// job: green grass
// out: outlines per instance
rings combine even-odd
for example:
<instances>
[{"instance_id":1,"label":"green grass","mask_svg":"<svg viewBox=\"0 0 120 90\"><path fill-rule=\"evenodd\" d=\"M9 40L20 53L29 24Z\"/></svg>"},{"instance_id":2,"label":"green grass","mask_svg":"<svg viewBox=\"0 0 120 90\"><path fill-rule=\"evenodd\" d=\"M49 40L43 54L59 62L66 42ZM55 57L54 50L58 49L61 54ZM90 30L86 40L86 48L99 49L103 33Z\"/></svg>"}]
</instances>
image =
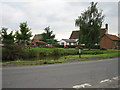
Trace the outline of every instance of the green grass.
<instances>
[{"instance_id":1,"label":"green grass","mask_svg":"<svg viewBox=\"0 0 120 90\"><path fill-rule=\"evenodd\" d=\"M79 58L78 51L78 49L72 49L68 48L70 49L58 48L31 48L31 49L40 54L43 53L44 53L48 55L52 53L56 50L58 50L58 53L65 55L66 56L61 56L58 60L46 59L47 60L43 59L45 60L41 59L43 60L36 59L38 60L32 59L34 60L23 60L9 61L0 63L1 64L4 66L9 66L10 64L10 66L25 65L41 65L45 63L43 62L47 62L47 64L53 64L58 63L69 62L78 60L80 61L89 60L87 59L91 60L95 60L109 58L114 58L118 57L118 53L120 53L120 51L116 50L95 50L97 49L92 50L88 50L86 49L82 50L83 55L82 53L81 58ZM101 54L95 54L97 53L103 53ZM49 57L51 56L46 56Z\"/></svg>"},{"instance_id":2,"label":"green grass","mask_svg":"<svg viewBox=\"0 0 120 90\"><path fill-rule=\"evenodd\" d=\"M114 50L100 51L100 52L102 52L103 54L96 54L96 55L88 54L88 55L85 55L83 54L83 55L81 55L81 59L86 59L87 58L87 59L105 59L105 58L115 58L115 57L118 57L119 55L118 53L120 53L120 51L113 51ZM71 59L79 59L79 55L68 55L68 56L64 56L60 58L61 60L71 60ZM92 52L92 51L85 51L86 52L88 53L88 52ZM93 52L96 52L96 50L93 50ZM99 50L98 51L99 51ZM83 51L84 52L84 51Z\"/></svg>"},{"instance_id":3,"label":"green grass","mask_svg":"<svg viewBox=\"0 0 120 90\"><path fill-rule=\"evenodd\" d=\"M61 55L68 54L77 54L78 53L78 49L71 49L57 48L31 48L34 50L38 52L39 53L43 53L47 55L51 55L55 50L59 50L58 51Z\"/></svg>"}]
</instances>

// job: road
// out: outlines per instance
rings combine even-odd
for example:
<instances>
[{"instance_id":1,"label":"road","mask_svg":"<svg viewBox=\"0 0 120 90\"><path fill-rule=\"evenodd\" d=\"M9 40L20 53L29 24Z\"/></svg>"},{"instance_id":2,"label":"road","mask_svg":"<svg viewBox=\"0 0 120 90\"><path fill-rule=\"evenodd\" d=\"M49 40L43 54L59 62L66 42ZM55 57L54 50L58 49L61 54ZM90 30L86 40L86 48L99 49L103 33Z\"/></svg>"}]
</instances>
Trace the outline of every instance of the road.
<instances>
[{"instance_id":1,"label":"road","mask_svg":"<svg viewBox=\"0 0 120 90\"><path fill-rule=\"evenodd\" d=\"M96 85L102 81L118 76L118 59L116 58L112 59L107 59L95 61L86 61L82 62L66 63L61 64L43 65L34 66L10 67L4 67L2 71L2 87L5 88L72 88L77 85L85 84L86 83L92 85Z\"/></svg>"}]
</instances>

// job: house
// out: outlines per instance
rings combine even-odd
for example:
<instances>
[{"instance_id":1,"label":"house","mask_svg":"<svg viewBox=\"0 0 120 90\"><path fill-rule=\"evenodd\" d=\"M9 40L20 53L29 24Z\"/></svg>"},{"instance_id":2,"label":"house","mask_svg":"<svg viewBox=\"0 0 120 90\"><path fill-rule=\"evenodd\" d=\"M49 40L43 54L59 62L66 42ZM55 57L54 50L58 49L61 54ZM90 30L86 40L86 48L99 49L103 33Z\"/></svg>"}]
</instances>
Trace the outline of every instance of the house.
<instances>
[{"instance_id":1,"label":"house","mask_svg":"<svg viewBox=\"0 0 120 90\"><path fill-rule=\"evenodd\" d=\"M42 38L42 34L35 34L34 38L33 36L32 44L34 44L34 47L37 46L35 43L43 44L37 47L47 47L52 48L54 46L51 44L47 44L43 41L41 41L43 37Z\"/></svg>"},{"instance_id":2,"label":"house","mask_svg":"<svg viewBox=\"0 0 120 90\"><path fill-rule=\"evenodd\" d=\"M80 30L75 30L77 31L72 31L71 35L69 39L71 39L78 40L79 38L79 34ZM108 24L105 24L105 28L101 28L100 31L100 36L102 36L106 33L108 33Z\"/></svg>"},{"instance_id":3,"label":"house","mask_svg":"<svg viewBox=\"0 0 120 90\"><path fill-rule=\"evenodd\" d=\"M35 47L45 47L46 45L47 44L43 41L35 40L31 40L33 41L28 41L26 45L28 46Z\"/></svg>"},{"instance_id":4,"label":"house","mask_svg":"<svg viewBox=\"0 0 120 90\"><path fill-rule=\"evenodd\" d=\"M33 40L41 40L42 38L42 34L35 34L35 37L34 35Z\"/></svg>"},{"instance_id":5,"label":"house","mask_svg":"<svg viewBox=\"0 0 120 90\"><path fill-rule=\"evenodd\" d=\"M78 42L79 38L79 34L80 30L75 30L77 31L72 31L72 32L69 39L63 39L60 41L59 42L60 45L65 45L63 46L68 45L78 45L79 40ZM108 32L108 23L107 25L106 23L105 28L101 28L100 31L100 35L102 36L106 33ZM84 45L84 44L83 43L83 45Z\"/></svg>"},{"instance_id":6,"label":"house","mask_svg":"<svg viewBox=\"0 0 120 90\"><path fill-rule=\"evenodd\" d=\"M79 40L78 42L79 38L79 34L80 30L75 30L77 31L72 31L72 32L69 39L63 39L60 41L59 42L60 45L78 45ZM106 23L105 28L101 28L100 31L100 35L102 36L106 33L108 32L108 23L107 25ZM83 45L84 45L84 44L83 43Z\"/></svg>"},{"instance_id":7,"label":"house","mask_svg":"<svg viewBox=\"0 0 120 90\"><path fill-rule=\"evenodd\" d=\"M63 46L70 45L77 45L78 43L76 42L79 42L73 39L63 39L59 41L59 45L65 45Z\"/></svg>"},{"instance_id":8,"label":"house","mask_svg":"<svg viewBox=\"0 0 120 90\"><path fill-rule=\"evenodd\" d=\"M120 48L120 38L115 35L108 34L104 34L101 38L100 43L100 47L103 48L103 47L107 49L111 49Z\"/></svg>"}]
</instances>

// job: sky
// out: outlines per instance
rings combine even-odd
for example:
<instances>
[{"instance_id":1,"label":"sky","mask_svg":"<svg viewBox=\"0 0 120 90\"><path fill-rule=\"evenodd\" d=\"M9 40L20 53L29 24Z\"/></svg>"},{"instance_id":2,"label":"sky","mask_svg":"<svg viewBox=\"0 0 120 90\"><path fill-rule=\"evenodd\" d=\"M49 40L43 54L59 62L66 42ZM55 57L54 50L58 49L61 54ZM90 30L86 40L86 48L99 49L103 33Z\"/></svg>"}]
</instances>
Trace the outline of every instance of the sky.
<instances>
[{"instance_id":1,"label":"sky","mask_svg":"<svg viewBox=\"0 0 120 90\"><path fill-rule=\"evenodd\" d=\"M85 11L90 5L91 0L4 0L0 2L0 28L5 27L7 27L9 32L12 30L15 32L15 31L19 30L19 27L20 23L28 21L27 22L29 28L30 26L33 36L36 34L40 34L44 32L44 28L48 26L50 26L50 28L56 36L55 38L58 40L65 39L69 39L70 35L71 35L72 31L80 29L79 28L75 26L75 19L79 18L77 17L82 15L80 14ZM104 28L107 23L109 28L108 33L116 35L118 34L118 1L116 0L114 2L109 0L93 0L91 1L98 2L97 7L100 11L102 9L105 16L105 19L102 26Z\"/></svg>"}]
</instances>

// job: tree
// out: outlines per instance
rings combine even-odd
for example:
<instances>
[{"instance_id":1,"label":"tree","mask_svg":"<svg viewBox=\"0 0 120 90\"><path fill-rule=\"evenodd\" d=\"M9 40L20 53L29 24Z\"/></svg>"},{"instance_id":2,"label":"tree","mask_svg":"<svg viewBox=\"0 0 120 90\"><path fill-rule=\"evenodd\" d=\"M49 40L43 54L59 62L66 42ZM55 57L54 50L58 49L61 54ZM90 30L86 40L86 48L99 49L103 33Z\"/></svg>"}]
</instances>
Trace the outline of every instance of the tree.
<instances>
[{"instance_id":1,"label":"tree","mask_svg":"<svg viewBox=\"0 0 120 90\"><path fill-rule=\"evenodd\" d=\"M16 36L16 40L18 44L23 44L24 46L25 42L26 41L30 40L30 37L32 37L32 34L30 30L32 30L27 26L27 22L23 22L22 24L21 22L19 28L20 26L20 34L19 31L16 31L15 36Z\"/></svg>"},{"instance_id":2,"label":"tree","mask_svg":"<svg viewBox=\"0 0 120 90\"><path fill-rule=\"evenodd\" d=\"M2 42L5 44L14 44L14 39L15 35L14 37L13 32L12 30L8 35L7 30L9 29L4 27L2 28L0 33L2 38Z\"/></svg>"},{"instance_id":3,"label":"tree","mask_svg":"<svg viewBox=\"0 0 120 90\"><path fill-rule=\"evenodd\" d=\"M75 20L75 25L79 27L80 31L79 36L79 41L80 45L81 43L86 45L89 49L97 43L99 43L100 39L100 31L102 24L102 23L104 20L104 15L102 14L102 10L99 11L97 8L97 3L91 2L91 6L89 6L87 10L84 12L80 14L82 15L77 17L79 18Z\"/></svg>"},{"instance_id":4,"label":"tree","mask_svg":"<svg viewBox=\"0 0 120 90\"><path fill-rule=\"evenodd\" d=\"M42 41L46 42L50 44L53 44L57 41L53 38L55 38L55 34L53 34L53 31L50 31L50 27L49 26L44 29L45 31L46 32L42 33Z\"/></svg>"}]
</instances>

